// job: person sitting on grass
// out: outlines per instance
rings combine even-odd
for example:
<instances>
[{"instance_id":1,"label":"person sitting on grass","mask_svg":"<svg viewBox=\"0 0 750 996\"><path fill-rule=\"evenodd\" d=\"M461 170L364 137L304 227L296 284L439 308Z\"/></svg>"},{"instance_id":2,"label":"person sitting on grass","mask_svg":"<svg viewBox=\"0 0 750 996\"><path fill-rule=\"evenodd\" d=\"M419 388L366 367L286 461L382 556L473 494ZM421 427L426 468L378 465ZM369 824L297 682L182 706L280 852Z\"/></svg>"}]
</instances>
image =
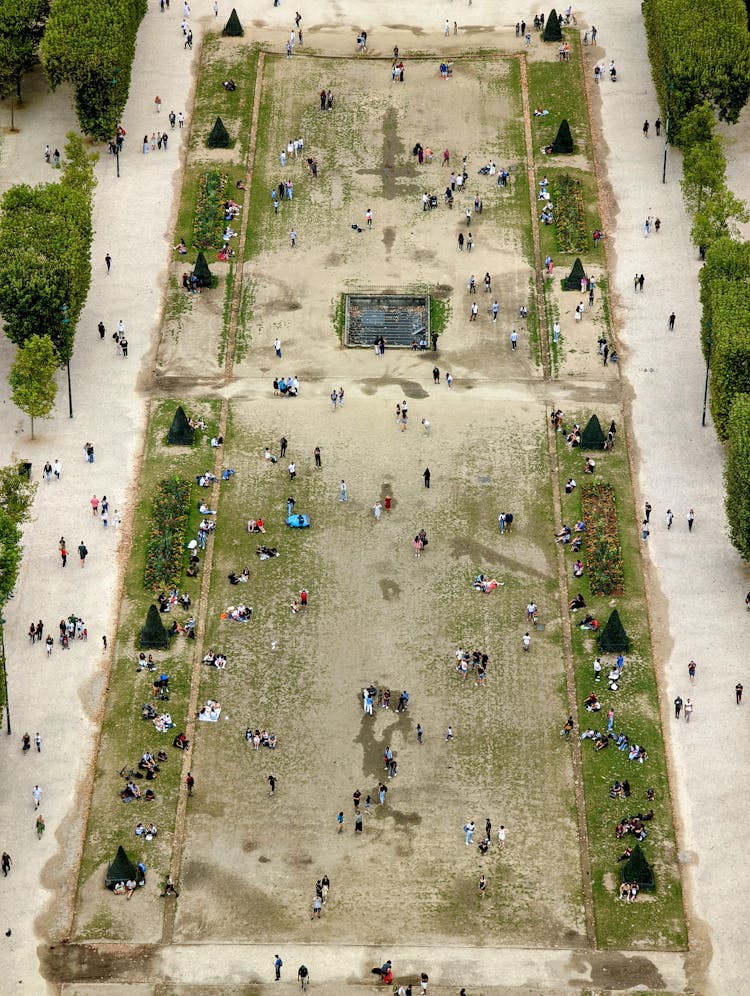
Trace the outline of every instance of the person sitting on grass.
<instances>
[{"instance_id":1,"label":"person sitting on grass","mask_svg":"<svg viewBox=\"0 0 750 996\"><path fill-rule=\"evenodd\" d=\"M570 527L566 524L564 524L559 532L555 534L555 541L564 544L570 543L571 531Z\"/></svg>"},{"instance_id":2,"label":"person sitting on grass","mask_svg":"<svg viewBox=\"0 0 750 996\"><path fill-rule=\"evenodd\" d=\"M573 568L573 577L579 578L583 576L584 572L584 567L583 562L579 559L574 563ZM579 606L583 608L583 605Z\"/></svg>"},{"instance_id":3,"label":"person sitting on grass","mask_svg":"<svg viewBox=\"0 0 750 996\"><path fill-rule=\"evenodd\" d=\"M595 470L596 464L594 460L587 456L584 467L584 473L589 474L593 474Z\"/></svg>"},{"instance_id":4,"label":"person sitting on grass","mask_svg":"<svg viewBox=\"0 0 750 996\"><path fill-rule=\"evenodd\" d=\"M578 593L575 598L571 600L569 607L570 611L574 612L581 608L585 607L585 601L583 597L582 593ZM579 576L574 572L574 576Z\"/></svg>"}]
</instances>

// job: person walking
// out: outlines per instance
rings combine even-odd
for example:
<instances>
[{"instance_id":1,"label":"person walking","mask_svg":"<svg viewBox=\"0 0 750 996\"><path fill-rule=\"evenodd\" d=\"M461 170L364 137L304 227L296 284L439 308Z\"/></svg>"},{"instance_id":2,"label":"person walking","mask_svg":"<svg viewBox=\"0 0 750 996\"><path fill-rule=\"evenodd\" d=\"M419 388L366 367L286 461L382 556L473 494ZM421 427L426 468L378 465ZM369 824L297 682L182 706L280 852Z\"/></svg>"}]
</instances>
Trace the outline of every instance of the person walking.
<instances>
[{"instance_id":1,"label":"person walking","mask_svg":"<svg viewBox=\"0 0 750 996\"><path fill-rule=\"evenodd\" d=\"M298 970L297 978L300 983L300 989L303 991L307 991L310 979L309 975L309 971L303 963Z\"/></svg>"},{"instance_id":2,"label":"person walking","mask_svg":"<svg viewBox=\"0 0 750 996\"><path fill-rule=\"evenodd\" d=\"M433 369L433 380L434 384L440 384L440 370L436 365Z\"/></svg>"},{"instance_id":3,"label":"person walking","mask_svg":"<svg viewBox=\"0 0 750 996\"><path fill-rule=\"evenodd\" d=\"M277 779L270 773L267 779L269 786L269 797L274 797Z\"/></svg>"},{"instance_id":4,"label":"person walking","mask_svg":"<svg viewBox=\"0 0 750 996\"><path fill-rule=\"evenodd\" d=\"M342 479L340 482L339 491L339 501L344 502L348 501L348 494L346 482Z\"/></svg>"},{"instance_id":5,"label":"person walking","mask_svg":"<svg viewBox=\"0 0 750 996\"><path fill-rule=\"evenodd\" d=\"M690 683L694 685L695 681L696 668L696 664L694 660L691 660L688 665L688 670Z\"/></svg>"},{"instance_id":6,"label":"person walking","mask_svg":"<svg viewBox=\"0 0 750 996\"><path fill-rule=\"evenodd\" d=\"M8 877L7 876L10 870L12 864L12 860L10 856L7 852L3 852L0 861L0 866L2 870L4 877Z\"/></svg>"},{"instance_id":7,"label":"person walking","mask_svg":"<svg viewBox=\"0 0 750 996\"><path fill-rule=\"evenodd\" d=\"M675 717L678 721L680 719L680 715L683 707L683 701L678 694L674 701Z\"/></svg>"},{"instance_id":8,"label":"person walking","mask_svg":"<svg viewBox=\"0 0 750 996\"><path fill-rule=\"evenodd\" d=\"M498 831L498 845L501 850L504 848L507 834L505 827L501 825Z\"/></svg>"},{"instance_id":9,"label":"person walking","mask_svg":"<svg viewBox=\"0 0 750 996\"><path fill-rule=\"evenodd\" d=\"M470 322L477 320L478 310L478 306L476 302L474 302L471 307L470 314Z\"/></svg>"},{"instance_id":10,"label":"person walking","mask_svg":"<svg viewBox=\"0 0 750 996\"><path fill-rule=\"evenodd\" d=\"M674 516L670 508L668 508L665 515L666 521L667 531L671 530L672 525Z\"/></svg>"},{"instance_id":11,"label":"person walking","mask_svg":"<svg viewBox=\"0 0 750 996\"><path fill-rule=\"evenodd\" d=\"M646 120L643 125L642 131L643 133L644 138L648 138L649 128L649 124L648 120Z\"/></svg>"},{"instance_id":12,"label":"person walking","mask_svg":"<svg viewBox=\"0 0 750 996\"><path fill-rule=\"evenodd\" d=\"M735 687L736 704L739 706L741 703L742 699L743 685L738 682Z\"/></svg>"},{"instance_id":13,"label":"person walking","mask_svg":"<svg viewBox=\"0 0 750 996\"><path fill-rule=\"evenodd\" d=\"M291 248L295 248L296 244L296 240L297 234L295 229L290 230L290 238Z\"/></svg>"},{"instance_id":14,"label":"person walking","mask_svg":"<svg viewBox=\"0 0 750 996\"><path fill-rule=\"evenodd\" d=\"M492 320L494 325L497 321L498 314L499 310L499 305L497 300L495 300L492 305Z\"/></svg>"},{"instance_id":15,"label":"person walking","mask_svg":"<svg viewBox=\"0 0 750 996\"><path fill-rule=\"evenodd\" d=\"M321 457L321 450L319 446L315 446L314 455L315 467L322 468Z\"/></svg>"},{"instance_id":16,"label":"person walking","mask_svg":"<svg viewBox=\"0 0 750 996\"><path fill-rule=\"evenodd\" d=\"M194 793L195 780L190 771L187 774L186 781L187 791L188 797L192 797Z\"/></svg>"},{"instance_id":17,"label":"person walking","mask_svg":"<svg viewBox=\"0 0 750 996\"><path fill-rule=\"evenodd\" d=\"M274 341L274 345L275 353L277 358L282 358L281 342L280 338L276 337Z\"/></svg>"},{"instance_id":18,"label":"person walking","mask_svg":"<svg viewBox=\"0 0 750 996\"><path fill-rule=\"evenodd\" d=\"M281 977L281 969L283 965L283 961L277 953L274 961L275 977L275 981L280 981Z\"/></svg>"},{"instance_id":19,"label":"person walking","mask_svg":"<svg viewBox=\"0 0 750 996\"><path fill-rule=\"evenodd\" d=\"M668 321L668 329L670 332L673 331L676 318L675 312L671 312Z\"/></svg>"},{"instance_id":20,"label":"person walking","mask_svg":"<svg viewBox=\"0 0 750 996\"><path fill-rule=\"evenodd\" d=\"M683 709L686 722L690 723L690 717L692 713L694 708L693 704L689 697L685 702Z\"/></svg>"},{"instance_id":21,"label":"person walking","mask_svg":"<svg viewBox=\"0 0 750 996\"><path fill-rule=\"evenodd\" d=\"M110 273L112 259L108 251L105 256L105 262L107 275L111 274Z\"/></svg>"},{"instance_id":22,"label":"person walking","mask_svg":"<svg viewBox=\"0 0 750 996\"><path fill-rule=\"evenodd\" d=\"M690 508L687 514L687 520L688 528L689 532L692 532L693 525L695 514L693 508Z\"/></svg>"},{"instance_id":23,"label":"person walking","mask_svg":"<svg viewBox=\"0 0 750 996\"><path fill-rule=\"evenodd\" d=\"M650 516L652 509L651 505L647 500L644 507L644 521L648 523L650 522Z\"/></svg>"},{"instance_id":24,"label":"person walking","mask_svg":"<svg viewBox=\"0 0 750 996\"><path fill-rule=\"evenodd\" d=\"M512 350L516 352L518 339L518 335L515 328L510 335L510 339Z\"/></svg>"},{"instance_id":25,"label":"person walking","mask_svg":"<svg viewBox=\"0 0 750 996\"><path fill-rule=\"evenodd\" d=\"M423 473L424 483L425 488L430 489L430 482L431 476L429 468L430 467L426 467Z\"/></svg>"},{"instance_id":26,"label":"person walking","mask_svg":"<svg viewBox=\"0 0 750 996\"><path fill-rule=\"evenodd\" d=\"M343 833L345 820L343 811L341 811L337 814L336 820L338 827L338 833L341 834Z\"/></svg>"},{"instance_id":27,"label":"person walking","mask_svg":"<svg viewBox=\"0 0 750 996\"><path fill-rule=\"evenodd\" d=\"M475 825L473 821L468 821L463 828L465 833L465 842L468 847L473 843L473 836L475 828Z\"/></svg>"},{"instance_id":28,"label":"person walking","mask_svg":"<svg viewBox=\"0 0 750 996\"><path fill-rule=\"evenodd\" d=\"M38 753L41 753L41 749L42 741L40 734L37 732L35 735L34 742Z\"/></svg>"},{"instance_id":29,"label":"person walking","mask_svg":"<svg viewBox=\"0 0 750 996\"><path fill-rule=\"evenodd\" d=\"M32 794L34 802L34 809L37 810L39 808L42 796L42 790L37 783L32 790Z\"/></svg>"},{"instance_id":30,"label":"person walking","mask_svg":"<svg viewBox=\"0 0 750 996\"><path fill-rule=\"evenodd\" d=\"M372 211L369 207L365 212L366 225L368 229L372 228L373 219L373 215Z\"/></svg>"},{"instance_id":31,"label":"person walking","mask_svg":"<svg viewBox=\"0 0 750 996\"><path fill-rule=\"evenodd\" d=\"M645 278L643 273L642 272L638 278L638 282L640 293L641 291L642 294L645 281Z\"/></svg>"},{"instance_id":32,"label":"person walking","mask_svg":"<svg viewBox=\"0 0 750 996\"><path fill-rule=\"evenodd\" d=\"M35 826L37 835L39 839L41 839L46 828L46 825L43 817L40 813L36 820Z\"/></svg>"},{"instance_id":33,"label":"person walking","mask_svg":"<svg viewBox=\"0 0 750 996\"><path fill-rule=\"evenodd\" d=\"M484 900L486 891L486 879L484 874L480 875L478 886L481 900Z\"/></svg>"},{"instance_id":34,"label":"person walking","mask_svg":"<svg viewBox=\"0 0 750 996\"><path fill-rule=\"evenodd\" d=\"M288 470L290 478L290 481L296 479L296 463L293 461L291 461L288 466Z\"/></svg>"},{"instance_id":35,"label":"person walking","mask_svg":"<svg viewBox=\"0 0 750 996\"><path fill-rule=\"evenodd\" d=\"M88 554L87 548L82 539L78 547L78 552L82 569L85 565L85 561Z\"/></svg>"},{"instance_id":36,"label":"person walking","mask_svg":"<svg viewBox=\"0 0 750 996\"><path fill-rule=\"evenodd\" d=\"M416 730L416 739L418 744L423 744L423 730L422 726L418 722Z\"/></svg>"},{"instance_id":37,"label":"person walking","mask_svg":"<svg viewBox=\"0 0 750 996\"><path fill-rule=\"evenodd\" d=\"M288 442L285 436L282 436L280 442L280 457L283 458L285 457Z\"/></svg>"},{"instance_id":38,"label":"person walking","mask_svg":"<svg viewBox=\"0 0 750 996\"><path fill-rule=\"evenodd\" d=\"M524 651L528 652L530 648L531 640L530 633L526 632L522 639L522 646Z\"/></svg>"}]
</instances>

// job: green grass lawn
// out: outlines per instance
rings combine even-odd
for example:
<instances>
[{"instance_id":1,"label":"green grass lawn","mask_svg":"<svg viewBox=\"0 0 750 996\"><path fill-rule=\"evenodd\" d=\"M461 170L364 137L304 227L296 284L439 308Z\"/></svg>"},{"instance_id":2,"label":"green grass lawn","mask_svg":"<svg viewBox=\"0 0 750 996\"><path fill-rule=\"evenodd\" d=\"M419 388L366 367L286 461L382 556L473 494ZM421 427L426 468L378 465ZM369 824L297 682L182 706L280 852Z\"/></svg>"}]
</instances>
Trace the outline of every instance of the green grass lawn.
<instances>
[{"instance_id":1,"label":"green grass lawn","mask_svg":"<svg viewBox=\"0 0 750 996\"><path fill-rule=\"evenodd\" d=\"M554 61L528 60L528 71L529 108L532 115L532 133L535 157L548 158L551 166L565 157L543 157L540 149L553 141L562 119L568 120L576 148L574 153L590 159L591 138L586 101L582 91L580 39L576 30L564 31L565 39L571 43L571 55L569 61L561 62L555 58L559 43L550 43L545 46L545 56L548 52ZM538 107L549 112L546 116L534 117L533 112Z\"/></svg>"},{"instance_id":2,"label":"green grass lawn","mask_svg":"<svg viewBox=\"0 0 750 996\"><path fill-rule=\"evenodd\" d=\"M631 740L647 748L648 759L644 765L627 761L627 754L612 747L596 753L590 741L581 742L587 824L592 871L597 941L604 947L685 947L687 939L668 778L651 645L641 557L639 524L633 507L630 469L621 426L614 452L595 452L597 476L614 487L625 581L623 594L614 598L592 596L586 576L578 580L572 577L573 552L565 551L569 595L583 593L588 610L604 625L613 607L617 608L631 642L619 692L608 692L606 676L614 656L602 655L603 669L601 682L593 680L593 661L598 652L594 635L575 626L583 611L571 615L579 729L606 729L607 708L615 708L614 732L625 731ZM654 817L642 849L655 870L657 887L653 895L643 894L635 905L624 904L615 898L619 882L618 856L635 841L630 835L616 841L613 828L622 817L651 809L645 797L646 788L655 788ZM589 478L582 473L586 451L568 449L562 433L556 434L563 521L572 526L581 516L580 488ZM628 778L633 792L629 800L610 799L608 790L614 780ZM593 688L602 703L602 712L591 714L581 704ZM578 421L583 427L592 412L566 414L566 427ZM580 486L571 496L564 493L564 483L571 475ZM598 414L605 433L611 415Z\"/></svg>"},{"instance_id":3,"label":"green grass lawn","mask_svg":"<svg viewBox=\"0 0 750 996\"><path fill-rule=\"evenodd\" d=\"M158 863L165 868L169 858L182 755L171 747L173 735L157 733L151 723L141 720L141 705L148 700L158 706L151 689L154 675L147 671L137 674L138 636L154 596L144 589L143 575L150 522L152 488L162 479L176 473L190 480L213 465L214 455L209 445L210 434L216 430L220 405L219 401L193 401L184 405L187 414L205 418L207 431L198 432L194 448L168 447L165 441L178 401L165 401L152 404L139 483L139 499L134 515L134 533L125 576L124 591L113 656L91 811L79 878L81 887L102 863L111 859L120 843L137 859L144 844L132 834L137 821L157 823L160 837L149 844L149 864ZM163 703L179 729L184 729L192 667L193 642L178 637L167 652L153 652L158 669L170 674L170 702ZM145 749L156 750L163 747L170 755L154 783L140 782L142 788L152 784L158 799L153 803L138 802L125 805L118 799L125 782L117 773L124 766L135 768ZM197 532L199 489L194 486L189 536ZM200 579L184 579L181 588L196 602L200 591ZM173 616L183 622L188 614L181 610ZM171 614L161 617L171 623Z\"/></svg>"}]
</instances>

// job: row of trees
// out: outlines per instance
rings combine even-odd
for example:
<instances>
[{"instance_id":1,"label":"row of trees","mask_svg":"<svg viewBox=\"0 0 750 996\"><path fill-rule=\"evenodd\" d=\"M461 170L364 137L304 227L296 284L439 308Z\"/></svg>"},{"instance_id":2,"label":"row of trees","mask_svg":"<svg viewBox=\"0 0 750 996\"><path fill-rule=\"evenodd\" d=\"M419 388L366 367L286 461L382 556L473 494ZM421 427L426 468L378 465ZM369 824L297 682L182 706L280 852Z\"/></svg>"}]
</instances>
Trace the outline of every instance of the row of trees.
<instances>
[{"instance_id":1,"label":"row of trees","mask_svg":"<svg viewBox=\"0 0 750 996\"><path fill-rule=\"evenodd\" d=\"M5 96L14 92L21 99L21 82L23 75L35 66L38 58L38 48L49 12L50 4L49 0L0 0L0 95Z\"/></svg>"},{"instance_id":2,"label":"row of trees","mask_svg":"<svg viewBox=\"0 0 750 996\"><path fill-rule=\"evenodd\" d=\"M750 35L748 31L748 14L743 0L704 0L699 8L682 0L644 0L643 9L652 72L663 118L669 117L669 139L681 143L680 134L684 117L695 107L707 103L717 112L720 119L735 123L750 94Z\"/></svg>"},{"instance_id":3,"label":"row of trees","mask_svg":"<svg viewBox=\"0 0 750 996\"><path fill-rule=\"evenodd\" d=\"M682 188L686 204L693 214L692 237L705 261L700 277L702 312L701 334L703 351L711 372L710 408L718 436L727 443L727 461L725 467L725 503L732 543L744 559L750 559L750 244L739 241L738 223L750 220L747 206L729 190L726 180L726 160L720 139L715 135L716 115L707 102L685 113L681 123L680 142L683 152L683 173Z\"/></svg>"},{"instance_id":4,"label":"row of trees","mask_svg":"<svg viewBox=\"0 0 750 996\"><path fill-rule=\"evenodd\" d=\"M59 182L33 187L23 184L9 188L0 200L0 309L8 338L20 347L10 375L14 403L33 418L40 417L51 415L55 395L54 370L72 359L76 326L86 299L91 279L92 201L95 184L94 169L96 156L87 152L80 135L69 133Z\"/></svg>"},{"instance_id":5,"label":"row of trees","mask_svg":"<svg viewBox=\"0 0 750 996\"><path fill-rule=\"evenodd\" d=\"M109 139L115 134L121 111L127 101L138 28L147 10L147 0L54 0L40 46L40 57L52 89L66 81L72 86L79 123L85 133L99 139Z\"/></svg>"}]
</instances>

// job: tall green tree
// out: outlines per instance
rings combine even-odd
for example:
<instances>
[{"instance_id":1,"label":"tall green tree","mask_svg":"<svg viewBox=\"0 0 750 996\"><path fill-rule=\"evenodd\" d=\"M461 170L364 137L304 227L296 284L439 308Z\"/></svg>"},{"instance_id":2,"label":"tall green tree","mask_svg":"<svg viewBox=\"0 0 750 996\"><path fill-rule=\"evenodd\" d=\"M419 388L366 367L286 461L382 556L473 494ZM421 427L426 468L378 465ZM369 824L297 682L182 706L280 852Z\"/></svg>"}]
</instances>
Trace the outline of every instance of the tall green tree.
<instances>
[{"instance_id":1,"label":"tall green tree","mask_svg":"<svg viewBox=\"0 0 750 996\"><path fill-rule=\"evenodd\" d=\"M6 335L19 346L40 332L50 337L55 345L60 363L72 357L75 329L90 286L92 229L91 206L94 185L93 158L85 149L79 136L72 133L68 137L60 182L32 187L24 184L8 188L0 203L0 312L4 318Z\"/></svg>"},{"instance_id":2,"label":"tall green tree","mask_svg":"<svg viewBox=\"0 0 750 996\"><path fill-rule=\"evenodd\" d=\"M712 194L695 214L691 231L691 237L695 245L705 249L718 239L725 236L737 238L739 234L739 224L747 223L750 217L746 204L735 196L727 187L723 187Z\"/></svg>"},{"instance_id":3,"label":"tall green tree","mask_svg":"<svg viewBox=\"0 0 750 996\"><path fill-rule=\"evenodd\" d=\"M21 99L21 82L23 75L33 69L38 60L38 50L50 6L49 0L0 0L0 95L4 96L14 92L19 100Z\"/></svg>"},{"instance_id":4,"label":"tall green tree","mask_svg":"<svg viewBox=\"0 0 750 996\"><path fill-rule=\"evenodd\" d=\"M31 437L34 438L34 420L50 418L53 411L57 388L55 377L58 360L54 346L49 336L31 336L24 345L19 348L9 374L12 400L17 407L31 418Z\"/></svg>"},{"instance_id":5,"label":"tall green tree","mask_svg":"<svg viewBox=\"0 0 750 996\"><path fill-rule=\"evenodd\" d=\"M16 524L20 524L30 520L30 512L37 489L37 484L29 480L19 472L20 460L14 456L13 462L8 466L0 467L0 509L6 512Z\"/></svg>"},{"instance_id":6,"label":"tall green tree","mask_svg":"<svg viewBox=\"0 0 750 996\"><path fill-rule=\"evenodd\" d=\"M750 37L747 26L747 12L743 0L705 0L699 7L681 0L644 0L642 7L646 29L650 62L663 119L670 115L669 141L679 141L682 120L691 109L704 103L714 108L720 119L735 123L750 94Z\"/></svg>"},{"instance_id":7,"label":"tall green tree","mask_svg":"<svg viewBox=\"0 0 750 996\"><path fill-rule=\"evenodd\" d=\"M40 48L41 59L52 89L67 81L73 87L76 110L81 128L87 134L99 139L112 138L128 96L138 27L147 9L147 0L54 0Z\"/></svg>"},{"instance_id":8,"label":"tall green tree","mask_svg":"<svg viewBox=\"0 0 750 996\"><path fill-rule=\"evenodd\" d=\"M724 478L725 484L725 505L729 528L730 540L744 560L750 560L750 394L737 394L732 405L729 418L727 455Z\"/></svg>"},{"instance_id":9,"label":"tall green tree","mask_svg":"<svg viewBox=\"0 0 750 996\"><path fill-rule=\"evenodd\" d=\"M0 608L5 605L15 586L20 566L22 550L21 543L21 531L10 515L4 510L0 508Z\"/></svg>"}]
</instances>

